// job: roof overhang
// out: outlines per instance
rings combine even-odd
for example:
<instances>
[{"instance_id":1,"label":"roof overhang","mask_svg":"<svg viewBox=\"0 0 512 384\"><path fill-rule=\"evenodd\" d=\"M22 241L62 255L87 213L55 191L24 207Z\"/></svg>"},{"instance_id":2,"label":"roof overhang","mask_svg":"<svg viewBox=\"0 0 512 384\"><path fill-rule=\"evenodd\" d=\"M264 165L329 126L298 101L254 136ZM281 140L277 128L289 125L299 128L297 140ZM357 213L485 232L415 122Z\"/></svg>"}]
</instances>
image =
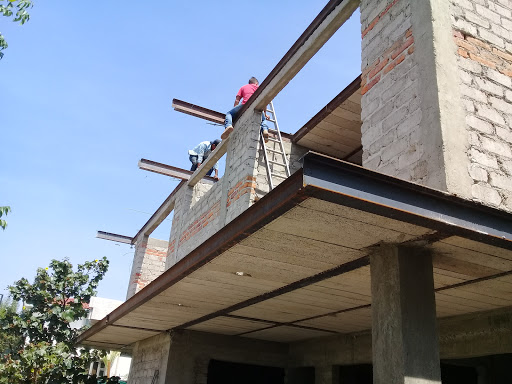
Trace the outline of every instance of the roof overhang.
<instances>
[{"instance_id":1,"label":"roof overhang","mask_svg":"<svg viewBox=\"0 0 512 384\"><path fill-rule=\"evenodd\" d=\"M438 317L443 317L512 305L512 215L435 190L384 175L341 161L309 152L303 159L303 169L297 172L119 307L80 336L78 343L100 347L106 344L117 349L126 348L132 343L168 330L180 328L284 342L306 339L337 333L348 333L371 328L369 254L379 244L388 243L430 247L434 252L434 276Z\"/></svg>"}]
</instances>

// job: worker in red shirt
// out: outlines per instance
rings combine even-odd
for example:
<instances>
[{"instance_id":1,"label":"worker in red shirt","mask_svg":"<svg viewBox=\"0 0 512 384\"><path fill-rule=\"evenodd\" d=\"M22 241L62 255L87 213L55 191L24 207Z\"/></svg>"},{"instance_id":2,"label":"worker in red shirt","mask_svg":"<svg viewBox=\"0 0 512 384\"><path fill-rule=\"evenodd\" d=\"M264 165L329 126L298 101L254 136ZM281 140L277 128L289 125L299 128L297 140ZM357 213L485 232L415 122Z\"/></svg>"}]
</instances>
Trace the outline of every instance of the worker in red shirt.
<instances>
[{"instance_id":1,"label":"worker in red shirt","mask_svg":"<svg viewBox=\"0 0 512 384\"><path fill-rule=\"evenodd\" d=\"M237 116L240 110L247 101L253 94L259 86L259 81L254 77L250 77L248 84L241 87L236 96L233 109L226 113L224 127L225 125L225 130L220 137L225 140L233 130L233 121ZM262 112L261 131L263 135L265 142L269 141L268 140L268 128L265 123L265 119L270 119L266 112ZM241 99L243 103L239 104Z\"/></svg>"}]
</instances>

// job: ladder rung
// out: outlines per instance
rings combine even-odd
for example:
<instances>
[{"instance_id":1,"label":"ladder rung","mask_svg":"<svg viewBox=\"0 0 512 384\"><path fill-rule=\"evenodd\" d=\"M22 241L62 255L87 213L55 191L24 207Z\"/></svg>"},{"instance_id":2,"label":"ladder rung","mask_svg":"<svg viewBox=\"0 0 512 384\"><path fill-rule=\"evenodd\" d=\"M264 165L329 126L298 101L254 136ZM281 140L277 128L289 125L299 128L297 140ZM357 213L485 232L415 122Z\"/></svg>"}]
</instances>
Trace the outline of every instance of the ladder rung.
<instances>
[{"instance_id":1,"label":"ladder rung","mask_svg":"<svg viewBox=\"0 0 512 384\"><path fill-rule=\"evenodd\" d=\"M268 160L269 163L276 164L278 165L285 166L285 164L280 162L277 162L272 160Z\"/></svg>"},{"instance_id":2,"label":"ladder rung","mask_svg":"<svg viewBox=\"0 0 512 384\"><path fill-rule=\"evenodd\" d=\"M283 152L278 150L275 150L270 148L266 148L266 150L272 152L277 153L281 155L283 155Z\"/></svg>"},{"instance_id":3,"label":"ladder rung","mask_svg":"<svg viewBox=\"0 0 512 384\"><path fill-rule=\"evenodd\" d=\"M274 123L277 121L274 119L266 119L266 121L269 121Z\"/></svg>"},{"instance_id":4,"label":"ladder rung","mask_svg":"<svg viewBox=\"0 0 512 384\"><path fill-rule=\"evenodd\" d=\"M279 174L271 173L272 176L279 177L284 179L288 177L289 176L284 176Z\"/></svg>"}]
</instances>

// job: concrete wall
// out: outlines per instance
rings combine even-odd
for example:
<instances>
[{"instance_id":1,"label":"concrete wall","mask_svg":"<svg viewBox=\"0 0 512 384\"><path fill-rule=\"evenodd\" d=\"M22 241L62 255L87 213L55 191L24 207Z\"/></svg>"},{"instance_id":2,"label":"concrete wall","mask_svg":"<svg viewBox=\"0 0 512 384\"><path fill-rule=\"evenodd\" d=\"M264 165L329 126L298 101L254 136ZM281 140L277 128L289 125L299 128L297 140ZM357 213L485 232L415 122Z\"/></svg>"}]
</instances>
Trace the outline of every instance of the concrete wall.
<instances>
[{"instance_id":1,"label":"concrete wall","mask_svg":"<svg viewBox=\"0 0 512 384\"><path fill-rule=\"evenodd\" d=\"M191 331L176 331L172 332L167 375L167 383L182 384L207 384L208 365L211 359L240 363L279 367L285 367L287 358L288 346L283 344L221 335L217 335Z\"/></svg>"},{"instance_id":2,"label":"concrete wall","mask_svg":"<svg viewBox=\"0 0 512 384\"><path fill-rule=\"evenodd\" d=\"M443 190L505 210L512 210L512 134L510 127L512 112L512 3L507 0L494 1L488 0L415 1L409 0L362 0L361 5L362 39L362 118L363 166L388 174Z\"/></svg>"},{"instance_id":3,"label":"concrete wall","mask_svg":"<svg viewBox=\"0 0 512 384\"><path fill-rule=\"evenodd\" d=\"M168 248L168 242L163 240L156 239L145 236L135 246L135 250L127 293L127 299L128 299L147 285L165 271L165 267Z\"/></svg>"},{"instance_id":4,"label":"concrete wall","mask_svg":"<svg viewBox=\"0 0 512 384\"><path fill-rule=\"evenodd\" d=\"M510 128L512 121L512 1L470 0L451 0L452 23L454 40L457 46L458 73L465 112L465 120L469 144L468 159L468 169L472 180L471 195L474 199L505 210L512 210L512 132Z\"/></svg>"},{"instance_id":5,"label":"concrete wall","mask_svg":"<svg viewBox=\"0 0 512 384\"><path fill-rule=\"evenodd\" d=\"M504 309L442 319L438 320L440 353L441 359L466 358L481 356L512 353L512 307ZM290 344L289 361L289 366L313 366L350 365L372 363L372 337L370 331L348 335L340 335Z\"/></svg>"},{"instance_id":6,"label":"concrete wall","mask_svg":"<svg viewBox=\"0 0 512 384\"><path fill-rule=\"evenodd\" d=\"M206 384L208 366L210 359L239 363L288 368L289 373L299 367L315 367L315 372L318 382L329 382L329 378L336 377L336 370L331 367L342 365L372 364L372 337L370 331L353 334L331 336L288 344L284 344L250 339L241 337L218 335L185 330L172 332L170 336L165 333L135 344L132 355L133 359L129 382L139 384L150 383L156 368L160 370L160 383L169 383ZM498 310L442 319L438 321L441 359L456 359L512 353L512 307Z\"/></svg>"},{"instance_id":7,"label":"concrete wall","mask_svg":"<svg viewBox=\"0 0 512 384\"><path fill-rule=\"evenodd\" d=\"M259 125L260 113L256 113L237 122L235 130L231 135L226 156L226 168L223 177L213 185L198 183L194 188L186 187L177 192L169 244L166 267L169 268L188 254L194 249L247 209L256 201L268 193L269 189L268 177L264 159L263 149L260 144L259 137ZM299 159L307 151L302 147L293 145L289 139L283 138L285 149L292 173L301 167ZM273 166L273 172L285 175L284 167ZM277 150L278 144L270 142L266 145ZM274 184L277 185L285 179L274 178ZM282 162L282 157L276 160Z\"/></svg>"},{"instance_id":8,"label":"concrete wall","mask_svg":"<svg viewBox=\"0 0 512 384\"><path fill-rule=\"evenodd\" d=\"M158 384L166 384L165 380L169 353L170 337L166 332L136 343L132 352L132 360L130 369L129 380L130 384L151 384L156 370L158 370Z\"/></svg>"}]
</instances>

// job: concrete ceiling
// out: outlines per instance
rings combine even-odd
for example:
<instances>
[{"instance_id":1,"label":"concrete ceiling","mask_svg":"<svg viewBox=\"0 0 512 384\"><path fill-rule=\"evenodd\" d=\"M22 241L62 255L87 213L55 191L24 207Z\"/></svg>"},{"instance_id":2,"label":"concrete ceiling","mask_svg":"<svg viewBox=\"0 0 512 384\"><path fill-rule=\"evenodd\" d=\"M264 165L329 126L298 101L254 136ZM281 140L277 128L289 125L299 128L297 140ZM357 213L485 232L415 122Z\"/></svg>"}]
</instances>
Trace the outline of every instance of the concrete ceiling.
<instances>
[{"instance_id":1,"label":"concrete ceiling","mask_svg":"<svg viewBox=\"0 0 512 384\"><path fill-rule=\"evenodd\" d=\"M439 235L436 228L404 222L393 215L384 216L316 197L308 197L284 212L213 258L207 263L160 291L151 292L151 284L136 295L147 295L143 303L114 321L106 321L102 329L83 340L81 344L120 348L170 329L179 328L281 342L290 342L340 333L350 333L371 329L371 300L369 254L371 249L382 243L407 243L429 239L428 244L433 250L434 279L438 317L460 315L512 305L512 250L455 235ZM280 193L278 188L271 193Z\"/></svg>"},{"instance_id":2,"label":"concrete ceiling","mask_svg":"<svg viewBox=\"0 0 512 384\"><path fill-rule=\"evenodd\" d=\"M360 165L362 161L361 126L361 101L360 78L358 77L310 120L299 130L293 136L293 142L310 149L336 158L346 160Z\"/></svg>"}]
</instances>

